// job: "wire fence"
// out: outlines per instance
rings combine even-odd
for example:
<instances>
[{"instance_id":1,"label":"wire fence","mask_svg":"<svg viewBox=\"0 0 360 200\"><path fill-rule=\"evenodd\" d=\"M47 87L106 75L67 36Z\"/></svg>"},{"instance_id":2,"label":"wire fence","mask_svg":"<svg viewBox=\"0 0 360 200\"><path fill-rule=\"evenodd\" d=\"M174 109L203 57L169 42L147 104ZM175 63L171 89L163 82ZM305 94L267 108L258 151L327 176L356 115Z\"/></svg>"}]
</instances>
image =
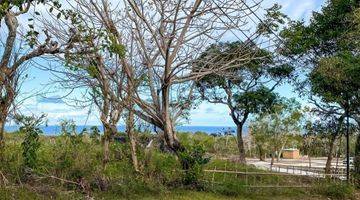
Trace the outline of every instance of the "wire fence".
<instances>
[{"instance_id":1,"label":"wire fence","mask_svg":"<svg viewBox=\"0 0 360 200\"><path fill-rule=\"evenodd\" d=\"M217 184L228 185L236 185L240 187L251 188L309 188L324 183L341 183L346 181L346 172L342 169L331 169L331 173L325 175L325 169L316 167L286 166L274 165L268 170L256 170L252 168L243 167L239 170L235 169L227 169L226 164L223 168L215 167L212 169L208 169L204 170L205 175L203 181L213 186ZM351 178L350 183L354 185L354 181Z\"/></svg>"}]
</instances>

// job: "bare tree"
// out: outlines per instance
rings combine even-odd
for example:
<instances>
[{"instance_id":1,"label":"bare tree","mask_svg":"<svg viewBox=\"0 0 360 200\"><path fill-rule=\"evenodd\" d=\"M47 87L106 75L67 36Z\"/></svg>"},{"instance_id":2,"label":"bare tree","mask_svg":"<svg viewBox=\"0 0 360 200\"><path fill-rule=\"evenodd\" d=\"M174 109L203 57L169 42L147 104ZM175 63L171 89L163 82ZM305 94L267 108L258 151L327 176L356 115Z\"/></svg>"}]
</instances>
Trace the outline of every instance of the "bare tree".
<instances>
[{"instance_id":1,"label":"bare tree","mask_svg":"<svg viewBox=\"0 0 360 200\"><path fill-rule=\"evenodd\" d=\"M196 71L192 70L193 61L211 42L221 40L223 36L235 30L245 29L246 19L251 8L238 1L208 1L198 0L192 1L188 0L168 1L137 1L129 0L123 2L128 8L126 15L126 21L117 23L113 17L106 19L106 24L110 24L109 29L117 39L119 44L124 44L123 37L127 34L134 36L133 44L137 61L131 65L124 65L127 75L131 71L141 71L145 77L144 84L133 94L133 99L136 104L134 111L140 118L154 125L162 131L167 146L174 152L182 151L183 147L176 136L175 124L187 115L195 100L194 90L195 86L194 81L208 74L214 73L228 69L232 65L226 65L214 68L203 68ZM130 29L126 30L118 28L113 30L112 27L123 27L120 23L125 23ZM249 57L237 59L247 63ZM129 81L133 83L133 77L129 76Z\"/></svg>"},{"instance_id":2,"label":"bare tree","mask_svg":"<svg viewBox=\"0 0 360 200\"><path fill-rule=\"evenodd\" d=\"M4 23L5 26L1 25L1 39L0 48L4 50L1 51L0 70L0 148L4 148L4 128L10 112L14 105L15 101L19 94L20 90L20 85L22 74L26 67L26 63L32 59L46 55L60 53L66 45L62 45L53 39L47 31L43 31L40 33L34 25L34 19L29 17L27 22L19 21L22 16L26 17L26 14L29 12L30 8L34 8L38 1L24 0L25 1L13 3L9 2L1 5L0 16L0 23ZM22 27L28 26L28 28L21 31L21 25L24 25ZM37 11L32 14L41 15ZM57 3L51 5L59 6ZM46 3L42 1L39 1L41 3ZM1 40L4 38L5 42Z\"/></svg>"},{"instance_id":3,"label":"bare tree","mask_svg":"<svg viewBox=\"0 0 360 200\"><path fill-rule=\"evenodd\" d=\"M125 56L131 57L131 51L126 55L124 46L116 42L112 33L107 30L107 25L103 23L109 13L106 2L102 4L96 4L91 1L84 1L80 0L67 4L70 8L59 12L66 13L66 17L70 17L71 23L55 22L57 20L52 19L48 20L44 18L43 22L48 30L59 39L71 41L75 41L76 47L74 46L66 52L64 57L57 57L64 63L65 67L60 69L49 69L59 75L56 82L60 83L62 87L71 90L79 88L87 90L86 98L75 100L84 104L91 102L95 104L99 111L100 115L100 119L104 127L104 157L103 161L104 165L109 161L109 143L117 132L117 125L127 106L132 104L132 97L125 94L130 94L134 90L135 84L129 84L123 69ZM133 112L129 110L126 122L127 127L126 131L130 140L133 164L136 171L139 170L136 152L136 144L134 134L134 119Z\"/></svg>"},{"instance_id":4,"label":"bare tree","mask_svg":"<svg viewBox=\"0 0 360 200\"><path fill-rule=\"evenodd\" d=\"M192 1L188 0L168 1L134 1L130 0L114 5L105 0L97 1L93 0L87 1L79 0L75 9L83 16L95 15L88 18L89 24L98 24L97 28L104 28L111 45L106 51L112 51L117 54L122 54L126 56L120 56L118 61L127 76L127 83L134 89L129 94L135 106L126 105L128 109L133 111L137 116L161 129L167 146L176 153L184 149L177 138L174 127L177 122L185 117L193 104L195 99L194 91L195 85L194 81L203 77L208 74L220 72L234 66L230 64L208 68L192 70L195 58L207 48L208 44L221 40L227 34L244 32L248 28L246 19L258 5L256 4L250 6L241 1L208 1L198 0ZM246 56L237 59L238 63L243 62L248 62L250 58ZM131 48L131 57L128 53ZM122 52L125 48L126 53Z\"/></svg>"}]
</instances>

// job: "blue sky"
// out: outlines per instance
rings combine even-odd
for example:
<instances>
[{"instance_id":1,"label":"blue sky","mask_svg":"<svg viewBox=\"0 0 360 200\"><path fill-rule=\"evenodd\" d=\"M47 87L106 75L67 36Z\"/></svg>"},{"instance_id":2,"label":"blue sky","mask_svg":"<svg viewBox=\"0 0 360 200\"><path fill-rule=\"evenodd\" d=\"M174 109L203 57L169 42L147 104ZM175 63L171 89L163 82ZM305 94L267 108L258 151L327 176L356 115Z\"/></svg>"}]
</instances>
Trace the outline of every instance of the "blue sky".
<instances>
[{"instance_id":1,"label":"blue sky","mask_svg":"<svg viewBox=\"0 0 360 200\"><path fill-rule=\"evenodd\" d=\"M71 119L75 120L77 124L95 125L100 124L96 110L95 110L88 116L89 109L79 108L75 108L66 104L65 102L56 98L65 94L65 92L49 84L53 78L53 77L50 73L39 69L32 68L27 71L29 77L25 82L22 89L24 93L23 97L39 92L51 91L52 93L45 95L51 98L45 98L38 96L29 98L24 102L20 108L20 111L25 114L38 114L43 113L47 114L49 120L49 124L58 124L61 119ZM215 105L207 103L201 103L197 109L191 111L190 122L184 125L198 126L233 126L233 123L229 115L229 111L227 107L223 105ZM270 7L273 3L277 3L283 6L283 12L284 12L293 19L302 19L308 22L312 12L313 11L319 11L325 0L264 0L263 7ZM290 85L283 85L276 90L281 95L287 97L297 97ZM38 60L37 61L45 65L48 63Z\"/></svg>"}]
</instances>

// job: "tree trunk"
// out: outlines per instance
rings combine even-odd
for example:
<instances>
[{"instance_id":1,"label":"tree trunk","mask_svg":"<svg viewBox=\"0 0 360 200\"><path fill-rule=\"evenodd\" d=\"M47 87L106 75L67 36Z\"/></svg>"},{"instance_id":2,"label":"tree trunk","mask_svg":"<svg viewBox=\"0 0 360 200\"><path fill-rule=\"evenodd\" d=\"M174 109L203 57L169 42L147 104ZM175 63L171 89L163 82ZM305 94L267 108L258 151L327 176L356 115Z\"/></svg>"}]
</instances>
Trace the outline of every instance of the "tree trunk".
<instances>
[{"instance_id":1,"label":"tree trunk","mask_svg":"<svg viewBox=\"0 0 360 200\"><path fill-rule=\"evenodd\" d=\"M237 144L239 152L239 162L242 164L246 164L246 157L245 152L244 143L242 135L242 131L243 125L241 124L239 125L237 125Z\"/></svg>"},{"instance_id":2,"label":"tree trunk","mask_svg":"<svg viewBox=\"0 0 360 200\"><path fill-rule=\"evenodd\" d=\"M0 161L3 161L4 155L3 155L5 148L5 126L8 114L9 106L5 102L1 102L0 100ZM0 97L1 99L1 95Z\"/></svg>"},{"instance_id":3,"label":"tree trunk","mask_svg":"<svg viewBox=\"0 0 360 200\"><path fill-rule=\"evenodd\" d=\"M134 169L137 173L139 171L137 155L136 154L136 142L134 132L134 114L132 110L133 109L129 109L129 112L126 125L126 131L130 141L130 148L132 161Z\"/></svg>"},{"instance_id":4,"label":"tree trunk","mask_svg":"<svg viewBox=\"0 0 360 200\"><path fill-rule=\"evenodd\" d=\"M275 152L271 153L271 164L270 162L271 166L274 164L275 157L275 153L273 153Z\"/></svg>"},{"instance_id":5,"label":"tree trunk","mask_svg":"<svg viewBox=\"0 0 360 200\"><path fill-rule=\"evenodd\" d=\"M311 157L312 156L308 155L309 167L310 169L311 167Z\"/></svg>"},{"instance_id":6,"label":"tree trunk","mask_svg":"<svg viewBox=\"0 0 360 200\"><path fill-rule=\"evenodd\" d=\"M279 162L281 157L282 151L283 153L283 148L284 150L286 143L287 145L287 139L285 139L285 141L282 145L280 150L278 151L277 152L277 162Z\"/></svg>"},{"instance_id":7,"label":"tree trunk","mask_svg":"<svg viewBox=\"0 0 360 200\"><path fill-rule=\"evenodd\" d=\"M116 125L107 124L103 124L104 128L104 147L103 145L104 151L103 158L103 162L104 168L106 165L110 160L110 149L109 151L110 142L112 138L117 131L117 129Z\"/></svg>"},{"instance_id":8,"label":"tree trunk","mask_svg":"<svg viewBox=\"0 0 360 200\"><path fill-rule=\"evenodd\" d=\"M164 123L163 124L164 137L168 147L176 153L180 152L184 150L176 136L174 129L173 123L170 116L170 107L169 92L170 88L169 86L165 84L162 88L162 118Z\"/></svg>"},{"instance_id":9,"label":"tree trunk","mask_svg":"<svg viewBox=\"0 0 360 200\"><path fill-rule=\"evenodd\" d=\"M4 132L6 119L4 119L4 118L0 116L0 161L4 160L3 159L3 154L5 146Z\"/></svg>"},{"instance_id":10,"label":"tree trunk","mask_svg":"<svg viewBox=\"0 0 360 200\"><path fill-rule=\"evenodd\" d=\"M333 151L335 143L336 137L332 137L330 142L328 155L327 158L325 170L325 173L328 174L331 172L331 164L333 156L332 153L333 155Z\"/></svg>"},{"instance_id":11,"label":"tree trunk","mask_svg":"<svg viewBox=\"0 0 360 200\"><path fill-rule=\"evenodd\" d=\"M109 148L110 140L110 129L108 128L104 125L104 137L103 154L103 162L104 168L109 161L110 159L110 152Z\"/></svg>"},{"instance_id":12,"label":"tree trunk","mask_svg":"<svg viewBox=\"0 0 360 200\"><path fill-rule=\"evenodd\" d=\"M258 146L259 152L259 157L260 161L265 161L265 158L263 148L260 146Z\"/></svg>"}]
</instances>

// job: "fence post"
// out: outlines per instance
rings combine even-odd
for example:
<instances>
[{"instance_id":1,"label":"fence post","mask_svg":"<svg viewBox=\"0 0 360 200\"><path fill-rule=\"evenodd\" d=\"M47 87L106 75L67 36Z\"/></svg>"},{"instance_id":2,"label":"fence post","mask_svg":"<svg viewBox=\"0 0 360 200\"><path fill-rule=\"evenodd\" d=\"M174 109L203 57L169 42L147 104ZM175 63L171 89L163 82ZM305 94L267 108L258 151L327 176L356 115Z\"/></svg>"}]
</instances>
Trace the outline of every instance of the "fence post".
<instances>
[{"instance_id":1,"label":"fence post","mask_svg":"<svg viewBox=\"0 0 360 200\"><path fill-rule=\"evenodd\" d=\"M225 163L225 172L223 178L223 182L225 182L225 178L227 169L227 163Z\"/></svg>"},{"instance_id":2,"label":"fence post","mask_svg":"<svg viewBox=\"0 0 360 200\"><path fill-rule=\"evenodd\" d=\"M245 181L246 189L249 185L248 184L248 172L247 165L245 165L245 177L246 181L245 179L246 183Z\"/></svg>"},{"instance_id":3,"label":"fence post","mask_svg":"<svg viewBox=\"0 0 360 200\"><path fill-rule=\"evenodd\" d=\"M216 169L216 165L214 168L212 179L212 187L214 187L214 182Z\"/></svg>"},{"instance_id":4,"label":"fence post","mask_svg":"<svg viewBox=\"0 0 360 200\"><path fill-rule=\"evenodd\" d=\"M237 174L238 170L237 167L238 169L238 165L236 164L235 164L236 178L237 180L238 176L238 172Z\"/></svg>"}]
</instances>

